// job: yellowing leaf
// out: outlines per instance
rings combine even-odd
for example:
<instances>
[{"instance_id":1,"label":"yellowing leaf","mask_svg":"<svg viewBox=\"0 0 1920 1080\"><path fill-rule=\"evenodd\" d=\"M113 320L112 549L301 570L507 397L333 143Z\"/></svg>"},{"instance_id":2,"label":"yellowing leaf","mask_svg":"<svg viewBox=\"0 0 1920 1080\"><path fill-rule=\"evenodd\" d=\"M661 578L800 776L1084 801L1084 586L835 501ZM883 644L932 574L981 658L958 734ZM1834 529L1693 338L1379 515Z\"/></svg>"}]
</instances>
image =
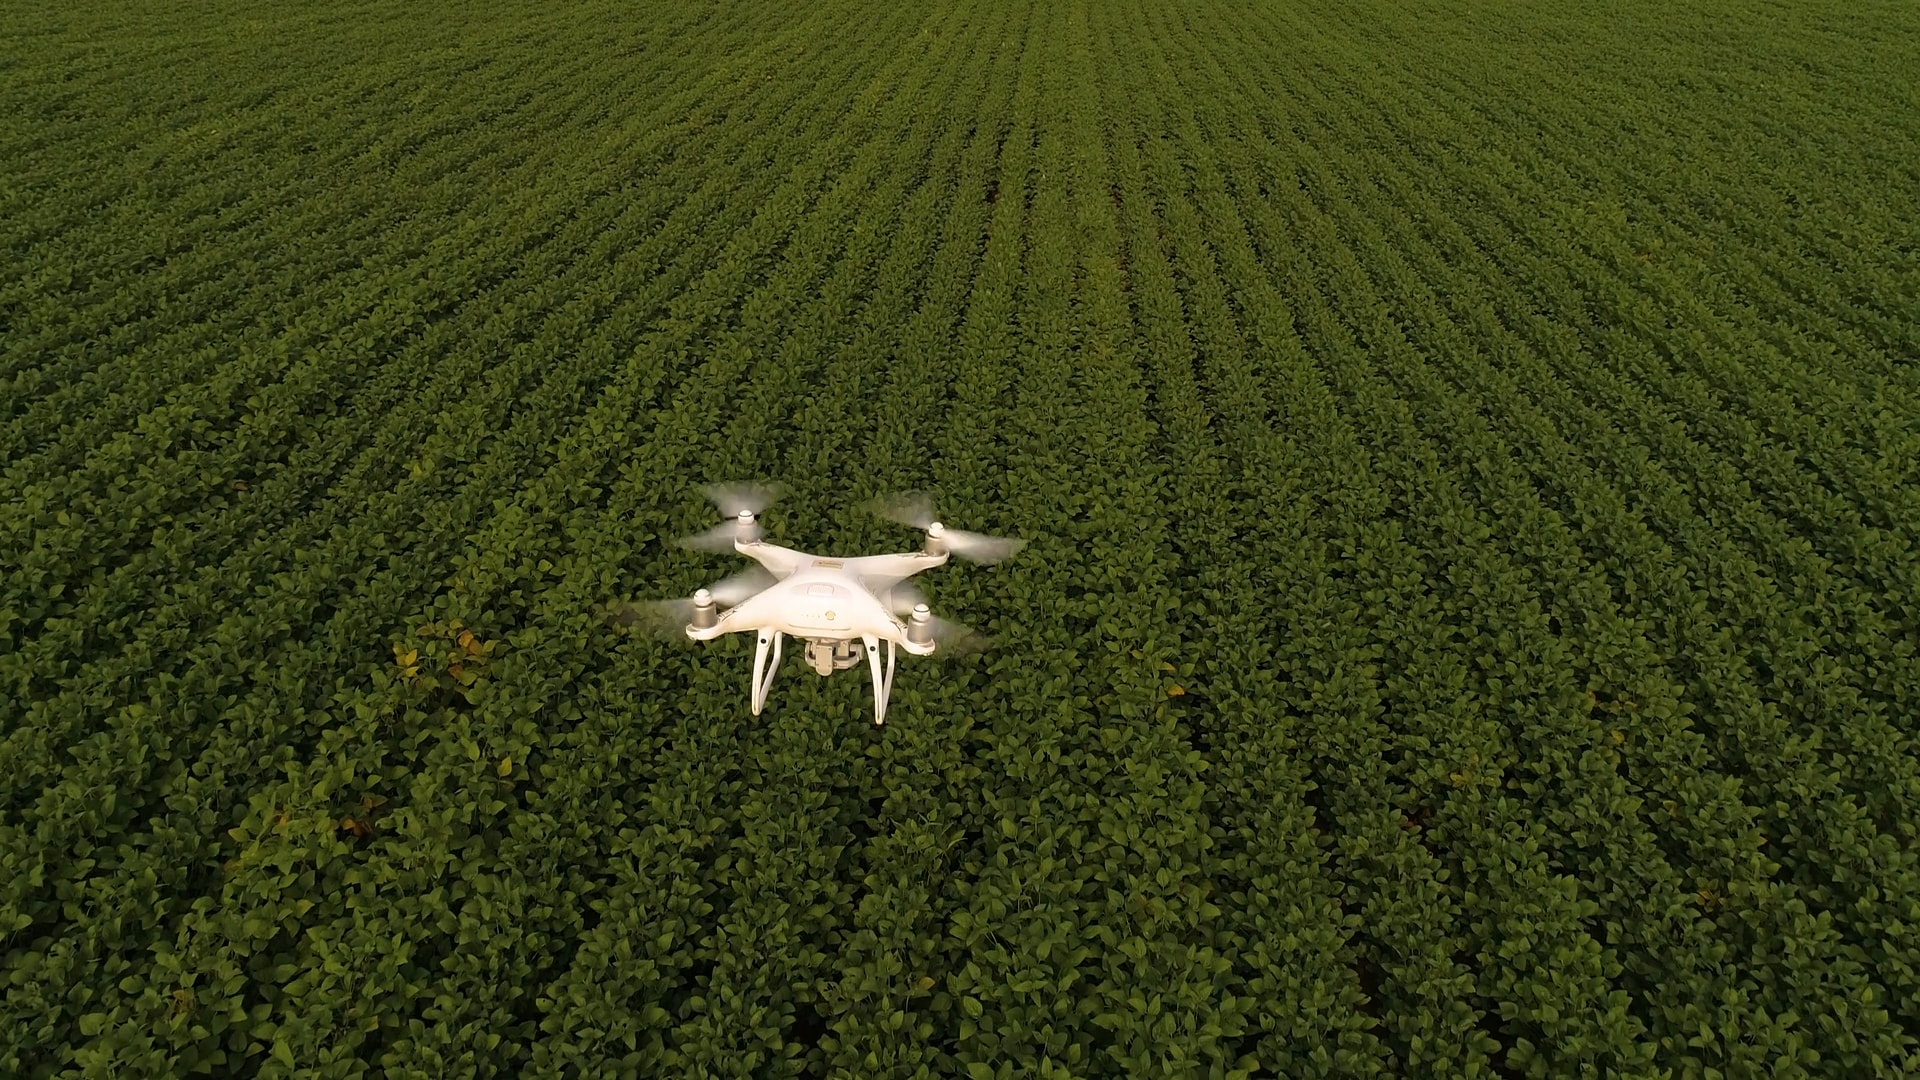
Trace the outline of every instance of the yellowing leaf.
<instances>
[{"instance_id":1,"label":"yellowing leaf","mask_svg":"<svg viewBox=\"0 0 1920 1080\"><path fill-rule=\"evenodd\" d=\"M513 767L512 755L508 755L500 761L497 771L498 777L505 778L511 774Z\"/></svg>"},{"instance_id":2,"label":"yellowing leaf","mask_svg":"<svg viewBox=\"0 0 1920 1080\"><path fill-rule=\"evenodd\" d=\"M1167 688L1167 696L1172 697L1184 696L1186 692L1182 686L1174 685Z\"/></svg>"}]
</instances>

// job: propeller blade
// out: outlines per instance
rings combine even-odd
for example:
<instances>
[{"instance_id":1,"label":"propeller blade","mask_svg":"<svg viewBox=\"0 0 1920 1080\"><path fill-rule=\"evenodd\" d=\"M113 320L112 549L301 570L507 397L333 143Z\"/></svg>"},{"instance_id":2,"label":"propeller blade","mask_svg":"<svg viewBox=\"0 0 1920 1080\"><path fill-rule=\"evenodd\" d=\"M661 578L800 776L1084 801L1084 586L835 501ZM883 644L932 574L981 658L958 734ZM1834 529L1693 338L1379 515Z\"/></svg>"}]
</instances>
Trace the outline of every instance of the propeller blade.
<instances>
[{"instance_id":1,"label":"propeller blade","mask_svg":"<svg viewBox=\"0 0 1920 1080\"><path fill-rule=\"evenodd\" d=\"M778 485L744 482L705 485L701 490L711 500L726 518L734 518L743 512L757 515L781 496L782 490Z\"/></svg>"},{"instance_id":2,"label":"propeller blade","mask_svg":"<svg viewBox=\"0 0 1920 1080\"><path fill-rule=\"evenodd\" d=\"M926 603L925 595L909 581L902 581L893 585L888 592L886 602L889 609L896 617L904 619L916 605Z\"/></svg>"},{"instance_id":3,"label":"propeller blade","mask_svg":"<svg viewBox=\"0 0 1920 1080\"><path fill-rule=\"evenodd\" d=\"M631 628L654 637L669 638L683 636L685 627L691 622L694 606L692 599L627 602L614 605L610 614L611 622L623 628Z\"/></svg>"},{"instance_id":4,"label":"propeller blade","mask_svg":"<svg viewBox=\"0 0 1920 1080\"><path fill-rule=\"evenodd\" d=\"M734 543L739 534L738 521L728 520L700 533L680 538L676 543L684 548L715 553L731 553L735 550Z\"/></svg>"},{"instance_id":5,"label":"propeller blade","mask_svg":"<svg viewBox=\"0 0 1920 1080\"><path fill-rule=\"evenodd\" d=\"M715 603L723 611L738 605L777 583L777 578L758 564L707 587Z\"/></svg>"},{"instance_id":6,"label":"propeller blade","mask_svg":"<svg viewBox=\"0 0 1920 1080\"><path fill-rule=\"evenodd\" d=\"M609 619L621 628L636 628L645 633L668 638L681 636L694 617L695 601L691 598L643 601L629 601L611 605ZM722 612L739 605L777 582L776 578L762 567L755 566L717 582L707 588L715 606Z\"/></svg>"},{"instance_id":7,"label":"propeller blade","mask_svg":"<svg viewBox=\"0 0 1920 1080\"><path fill-rule=\"evenodd\" d=\"M961 655L982 652L991 646L992 638L962 624L933 615L931 622L932 635L936 646L936 655Z\"/></svg>"},{"instance_id":8,"label":"propeller blade","mask_svg":"<svg viewBox=\"0 0 1920 1080\"><path fill-rule=\"evenodd\" d=\"M963 624L933 615L930 625L931 633L936 646L936 655L970 654L982 651L991 646L991 638ZM915 606L927 602L917 587L907 582L901 582L892 587L887 596L888 608L898 617L904 620L909 616Z\"/></svg>"},{"instance_id":9,"label":"propeller blade","mask_svg":"<svg viewBox=\"0 0 1920 1080\"><path fill-rule=\"evenodd\" d=\"M1028 542L1024 539L996 537L944 528L940 539L954 556L976 563L995 563L1009 558L1023 548Z\"/></svg>"},{"instance_id":10,"label":"propeller blade","mask_svg":"<svg viewBox=\"0 0 1920 1080\"><path fill-rule=\"evenodd\" d=\"M702 490L723 514L725 520L702 532L679 539L676 543L685 548L716 553L731 553L743 527L752 535L757 526L740 521L741 514L756 515L779 497L780 489L776 486L745 483L707 484Z\"/></svg>"},{"instance_id":11,"label":"propeller blade","mask_svg":"<svg viewBox=\"0 0 1920 1080\"><path fill-rule=\"evenodd\" d=\"M899 495L877 498L866 504L866 508L875 515L891 521L924 531L935 521L931 497L924 492L912 492Z\"/></svg>"},{"instance_id":12,"label":"propeller blade","mask_svg":"<svg viewBox=\"0 0 1920 1080\"><path fill-rule=\"evenodd\" d=\"M1026 545L1026 540L996 537L947 528L943 524L939 539L954 556L977 563L995 563L1010 557ZM923 492L915 492L876 499L867 504L869 511L885 519L924 531L930 531L938 521L930 496Z\"/></svg>"}]
</instances>

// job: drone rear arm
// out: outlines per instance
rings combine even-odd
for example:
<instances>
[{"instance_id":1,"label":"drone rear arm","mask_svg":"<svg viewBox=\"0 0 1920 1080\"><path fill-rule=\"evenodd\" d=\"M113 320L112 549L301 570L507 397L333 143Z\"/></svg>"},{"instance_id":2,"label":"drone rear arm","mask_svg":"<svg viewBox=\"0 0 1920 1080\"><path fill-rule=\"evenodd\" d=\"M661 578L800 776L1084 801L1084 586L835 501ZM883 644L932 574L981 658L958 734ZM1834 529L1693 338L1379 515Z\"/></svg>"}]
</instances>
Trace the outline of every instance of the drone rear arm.
<instances>
[{"instance_id":1,"label":"drone rear arm","mask_svg":"<svg viewBox=\"0 0 1920 1080\"><path fill-rule=\"evenodd\" d=\"M783 579L791 574L810 557L796 550L756 540L749 542L736 541L734 547L737 552L755 560L776 577Z\"/></svg>"},{"instance_id":2,"label":"drone rear arm","mask_svg":"<svg viewBox=\"0 0 1920 1080\"><path fill-rule=\"evenodd\" d=\"M861 557L845 560L845 568L857 576L869 589L877 594L905 579L945 564L948 560L947 553L933 554L922 552L914 552Z\"/></svg>"}]
</instances>

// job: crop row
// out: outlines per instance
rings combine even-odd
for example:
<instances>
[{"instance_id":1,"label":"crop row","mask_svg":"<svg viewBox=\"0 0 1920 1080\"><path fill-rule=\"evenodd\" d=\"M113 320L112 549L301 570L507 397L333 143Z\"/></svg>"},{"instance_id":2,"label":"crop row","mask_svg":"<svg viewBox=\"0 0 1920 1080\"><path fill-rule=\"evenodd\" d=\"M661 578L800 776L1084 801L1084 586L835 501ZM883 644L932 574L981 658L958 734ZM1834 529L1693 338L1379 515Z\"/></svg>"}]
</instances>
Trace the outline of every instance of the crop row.
<instances>
[{"instance_id":1,"label":"crop row","mask_svg":"<svg viewBox=\"0 0 1920 1080\"><path fill-rule=\"evenodd\" d=\"M1884 88L1920 29L1900 11L1790 12L1748 0L1594 13L1572 4L1026 2L491 6L406 14L378 0L349 9L33 11L0 71L0 663L0 1073L795 1076L1894 1076L1920 1069L1913 705L1920 696L1911 184L1912 113ZM851 511L867 496L926 487L953 525L1030 539L1013 562L928 575L935 608L994 635L986 655L904 662L887 726L865 722L862 672L821 681L790 662L761 717L746 714L747 646L660 641L609 626L615 600L681 594L733 569L667 542L709 522L698 481L782 481L768 532L809 551L904 549L912 535Z\"/></svg>"}]
</instances>

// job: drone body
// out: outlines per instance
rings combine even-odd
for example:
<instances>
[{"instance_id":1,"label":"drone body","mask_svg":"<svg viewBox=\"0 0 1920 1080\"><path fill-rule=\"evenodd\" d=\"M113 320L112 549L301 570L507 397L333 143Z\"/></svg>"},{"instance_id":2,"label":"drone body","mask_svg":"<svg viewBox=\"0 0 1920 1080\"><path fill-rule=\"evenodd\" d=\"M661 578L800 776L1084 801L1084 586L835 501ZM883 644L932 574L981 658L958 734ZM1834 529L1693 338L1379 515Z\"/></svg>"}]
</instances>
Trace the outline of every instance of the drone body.
<instances>
[{"instance_id":1,"label":"drone body","mask_svg":"<svg viewBox=\"0 0 1920 1080\"><path fill-rule=\"evenodd\" d=\"M691 600L654 605L656 611L681 623L686 637L702 642L733 632L754 632L757 640L751 687L751 711L757 716L763 709L788 636L805 642L808 663L823 677L857 665L864 655L873 680L875 724L883 724L899 650L922 657L963 643L973 635L964 628L934 617L907 578L945 564L952 554L987 563L1013 555L1025 542L946 530L920 500L881 511L887 516L922 529L928 534L923 551L848 558L819 556L764 542L755 516L773 497L764 489L713 488L708 493L731 518L714 529L684 541L687 546L716 551L730 550L755 560L760 567L696 592ZM881 643L887 647L883 669Z\"/></svg>"}]
</instances>

